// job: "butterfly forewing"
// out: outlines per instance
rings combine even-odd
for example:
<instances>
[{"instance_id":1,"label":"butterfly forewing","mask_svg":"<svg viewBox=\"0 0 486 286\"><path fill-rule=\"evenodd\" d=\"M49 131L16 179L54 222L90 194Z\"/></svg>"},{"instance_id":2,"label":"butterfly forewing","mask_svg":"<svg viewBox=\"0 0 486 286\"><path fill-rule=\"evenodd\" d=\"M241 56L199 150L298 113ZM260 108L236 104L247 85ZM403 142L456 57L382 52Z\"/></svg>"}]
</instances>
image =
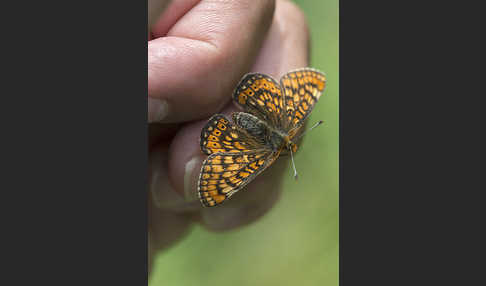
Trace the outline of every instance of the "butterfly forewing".
<instances>
[{"instance_id":1,"label":"butterfly forewing","mask_svg":"<svg viewBox=\"0 0 486 286\"><path fill-rule=\"evenodd\" d=\"M311 112L325 87L326 83L326 78L324 74L312 68L304 68L292 71L286 74L281 78L280 83L284 97L286 113L286 125L282 126L286 132L301 127Z\"/></svg>"},{"instance_id":2,"label":"butterfly forewing","mask_svg":"<svg viewBox=\"0 0 486 286\"><path fill-rule=\"evenodd\" d=\"M276 128L284 125L284 105L282 94L280 87L276 80L266 75L258 73L252 73L245 75L238 85L233 95L233 100L245 110L245 111L254 115Z\"/></svg>"}]
</instances>

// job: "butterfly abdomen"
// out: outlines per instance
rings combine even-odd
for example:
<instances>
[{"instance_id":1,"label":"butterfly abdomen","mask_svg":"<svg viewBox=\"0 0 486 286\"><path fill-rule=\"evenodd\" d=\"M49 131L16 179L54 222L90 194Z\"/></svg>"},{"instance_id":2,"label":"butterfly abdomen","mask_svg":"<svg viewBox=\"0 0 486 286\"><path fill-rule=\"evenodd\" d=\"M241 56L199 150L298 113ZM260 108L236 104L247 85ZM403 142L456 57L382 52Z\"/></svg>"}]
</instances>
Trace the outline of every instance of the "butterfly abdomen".
<instances>
[{"instance_id":1,"label":"butterfly abdomen","mask_svg":"<svg viewBox=\"0 0 486 286\"><path fill-rule=\"evenodd\" d=\"M285 135L273 130L272 129L270 135L268 138L268 144L274 152L281 150L285 146L288 139L287 140L285 139L289 137Z\"/></svg>"}]
</instances>

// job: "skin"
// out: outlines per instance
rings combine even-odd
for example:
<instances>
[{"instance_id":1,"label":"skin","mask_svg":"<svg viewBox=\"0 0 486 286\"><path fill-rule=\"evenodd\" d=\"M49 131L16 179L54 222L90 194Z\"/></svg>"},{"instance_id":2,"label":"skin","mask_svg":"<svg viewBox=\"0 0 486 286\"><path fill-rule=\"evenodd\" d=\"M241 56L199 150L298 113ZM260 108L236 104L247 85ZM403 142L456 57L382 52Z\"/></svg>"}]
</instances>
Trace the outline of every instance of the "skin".
<instances>
[{"instance_id":1,"label":"skin","mask_svg":"<svg viewBox=\"0 0 486 286\"><path fill-rule=\"evenodd\" d=\"M154 253L161 251L182 238L193 223L199 223L212 231L223 231L249 224L268 212L278 199L281 189L281 177L292 175L284 172L289 163L287 157L281 158L223 205L213 208L203 208L197 197L196 187L200 168L205 157L200 150L199 139L201 130L209 117L216 113L222 113L230 118L232 112L238 111L231 102L232 90L246 72L261 72L279 79L283 74L292 69L308 66L309 50L309 33L304 14L294 3L281 0L200 1L190 0L175 0L167 4L163 1L149 0L149 17L148 72L149 172L149 270Z\"/></svg>"}]
</instances>

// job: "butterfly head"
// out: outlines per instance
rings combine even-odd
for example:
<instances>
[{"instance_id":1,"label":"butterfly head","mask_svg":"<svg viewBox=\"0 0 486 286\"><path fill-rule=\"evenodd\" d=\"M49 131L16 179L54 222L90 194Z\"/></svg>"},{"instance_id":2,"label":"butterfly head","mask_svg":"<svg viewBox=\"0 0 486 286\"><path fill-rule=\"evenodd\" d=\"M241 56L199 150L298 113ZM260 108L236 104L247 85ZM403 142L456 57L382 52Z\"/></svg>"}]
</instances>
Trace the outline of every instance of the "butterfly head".
<instances>
[{"instance_id":1,"label":"butterfly head","mask_svg":"<svg viewBox=\"0 0 486 286\"><path fill-rule=\"evenodd\" d=\"M291 157L292 166L294 171L294 177L296 180L298 176L297 173L293 157L293 153L295 153L296 152L298 148L297 144L296 144L291 140L289 136L286 136L284 139L286 143L286 149L288 149L290 153Z\"/></svg>"},{"instance_id":2,"label":"butterfly head","mask_svg":"<svg viewBox=\"0 0 486 286\"><path fill-rule=\"evenodd\" d=\"M291 140L288 139L287 141L286 148L287 149L290 151L294 152L293 153L297 152L298 148L298 145Z\"/></svg>"},{"instance_id":3,"label":"butterfly head","mask_svg":"<svg viewBox=\"0 0 486 286\"><path fill-rule=\"evenodd\" d=\"M285 137L286 147L290 152L292 161L292 164L294 172L294 177L296 180L298 176L297 173L293 157L293 153L295 153L296 152L298 148L297 144L294 143L294 141L296 142L307 132L305 131L302 133L294 140L293 135L291 139L290 136ZM323 123L323 121L320 121L315 124L308 130L306 131L309 131L313 129Z\"/></svg>"}]
</instances>

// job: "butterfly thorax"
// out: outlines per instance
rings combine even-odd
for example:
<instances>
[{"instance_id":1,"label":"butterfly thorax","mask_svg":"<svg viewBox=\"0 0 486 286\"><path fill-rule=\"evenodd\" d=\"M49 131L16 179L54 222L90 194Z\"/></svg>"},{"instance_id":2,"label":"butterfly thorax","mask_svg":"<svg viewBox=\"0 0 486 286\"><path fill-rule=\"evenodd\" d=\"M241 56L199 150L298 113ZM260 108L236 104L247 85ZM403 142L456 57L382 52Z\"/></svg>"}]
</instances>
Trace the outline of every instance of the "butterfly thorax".
<instances>
[{"instance_id":1,"label":"butterfly thorax","mask_svg":"<svg viewBox=\"0 0 486 286\"><path fill-rule=\"evenodd\" d=\"M273 151L277 151L281 150L286 147L289 141L289 136L286 134L277 130L270 128L269 129L269 135L267 139L267 146L271 148Z\"/></svg>"},{"instance_id":2,"label":"butterfly thorax","mask_svg":"<svg viewBox=\"0 0 486 286\"><path fill-rule=\"evenodd\" d=\"M295 153L297 146L290 140L290 136L286 133L271 126L266 122L255 116L251 114L242 112L238 112L233 114L233 119L236 125L240 128L244 130L245 132L263 145L275 152L280 151L285 148L292 148Z\"/></svg>"}]
</instances>

